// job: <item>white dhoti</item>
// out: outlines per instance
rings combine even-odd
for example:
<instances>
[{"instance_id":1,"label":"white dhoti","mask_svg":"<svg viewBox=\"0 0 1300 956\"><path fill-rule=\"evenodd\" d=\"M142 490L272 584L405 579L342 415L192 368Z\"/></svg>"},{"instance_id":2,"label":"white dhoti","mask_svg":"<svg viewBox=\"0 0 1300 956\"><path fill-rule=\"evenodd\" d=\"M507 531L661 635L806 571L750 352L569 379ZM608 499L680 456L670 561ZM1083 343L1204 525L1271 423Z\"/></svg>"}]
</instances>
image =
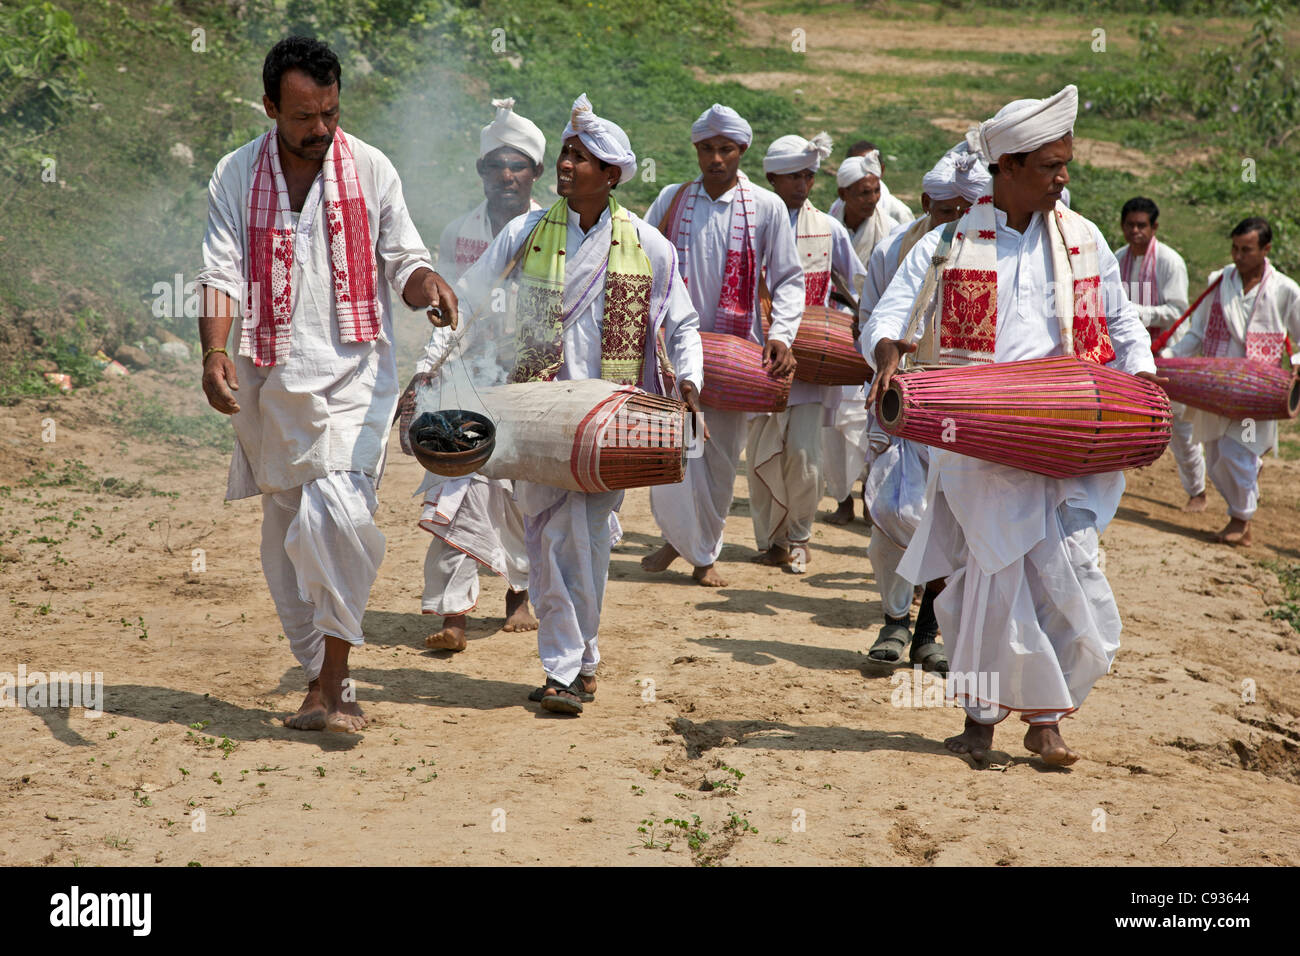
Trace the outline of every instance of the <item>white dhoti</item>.
<instances>
[{"instance_id":1,"label":"white dhoti","mask_svg":"<svg viewBox=\"0 0 1300 956\"><path fill-rule=\"evenodd\" d=\"M425 587L422 599L422 612L444 616L464 614L476 607L479 594L478 569L481 564L504 578L512 591L519 592L528 588L528 567L523 521L508 481L489 479L477 475L443 480L429 473L422 485L423 509L418 525L432 535L424 566Z\"/></svg>"},{"instance_id":2,"label":"white dhoti","mask_svg":"<svg viewBox=\"0 0 1300 956\"><path fill-rule=\"evenodd\" d=\"M832 424L822 429L823 455L823 471L826 494L838 502L850 497L855 483L862 475L869 453L868 437L869 414L865 406L865 389L860 386L843 386L841 402L832 410Z\"/></svg>"},{"instance_id":3,"label":"white dhoti","mask_svg":"<svg viewBox=\"0 0 1300 956\"><path fill-rule=\"evenodd\" d=\"M702 456L687 460L683 481L677 484L653 486L650 490L650 502L653 516L666 542L695 567L707 567L716 561L722 549L724 525L734 496L734 485L740 455L745 443L750 412L725 410L704 406L704 417L710 432L710 440L704 443Z\"/></svg>"},{"instance_id":4,"label":"white dhoti","mask_svg":"<svg viewBox=\"0 0 1300 956\"><path fill-rule=\"evenodd\" d=\"M1206 442L1204 448L1204 460L1210 480L1227 501L1229 517L1247 521L1253 517L1258 505L1258 476L1263 461L1259 455L1226 434L1217 439Z\"/></svg>"},{"instance_id":5,"label":"white dhoti","mask_svg":"<svg viewBox=\"0 0 1300 956\"><path fill-rule=\"evenodd\" d=\"M1186 407L1182 403L1170 402L1173 419L1169 448L1174 457L1180 482L1189 497L1194 497L1205 492L1206 466L1205 459L1200 442L1194 439L1194 423L1186 418Z\"/></svg>"},{"instance_id":6,"label":"white dhoti","mask_svg":"<svg viewBox=\"0 0 1300 956\"><path fill-rule=\"evenodd\" d=\"M885 449L872 456L864 486L864 500L874 528L868 551L885 614L895 619L909 616L913 593L913 584L898 573L898 564L920 523L925 510L929 453L926 445L894 437Z\"/></svg>"},{"instance_id":7,"label":"white dhoti","mask_svg":"<svg viewBox=\"0 0 1300 956\"><path fill-rule=\"evenodd\" d=\"M307 673L308 681L318 678L324 659L326 636L338 637L353 645L363 644L362 617L385 550L385 538L372 519L377 506L374 480L358 472L335 472L288 490L262 496L263 513L261 556L264 573L292 652Z\"/></svg>"},{"instance_id":8,"label":"white dhoti","mask_svg":"<svg viewBox=\"0 0 1300 956\"><path fill-rule=\"evenodd\" d=\"M614 512L621 504L623 491L587 494L522 481L516 482L516 493L523 516L529 567L528 591L539 621L538 638L539 653L546 675L568 686L579 676L594 675L600 659L597 638L611 549L621 534Z\"/></svg>"},{"instance_id":9,"label":"white dhoti","mask_svg":"<svg viewBox=\"0 0 1300 956\"><path fill-rule=\"evenodd\" d=\"M803 403L782 412L759 416L750 422L746 454L748 470L751 512L757 549L764 552L773 546L805 542L810 539L821 493L822 469L821 427L824 407L819 403Z\"/></svg>"},{"instance_id":10,"label":"white dhoti","mask_svg":"<svg viewBox=\"0 0 1300 956\"><path fill-rule=\"evenodd\" d=\"M1113 595L1099 564L1099 535L1113 517L1125 484L1119 472L1061 481L932 448L926 513L899 566L899 574L916 584L947 576L947 585L934 604L950 659L949 690L979 722L994 722L1014 710L1031 722L1052 722L1079 708L1095 681L1108 672L1118 647L1121 623Z\"/></svg>"}]
</instances>

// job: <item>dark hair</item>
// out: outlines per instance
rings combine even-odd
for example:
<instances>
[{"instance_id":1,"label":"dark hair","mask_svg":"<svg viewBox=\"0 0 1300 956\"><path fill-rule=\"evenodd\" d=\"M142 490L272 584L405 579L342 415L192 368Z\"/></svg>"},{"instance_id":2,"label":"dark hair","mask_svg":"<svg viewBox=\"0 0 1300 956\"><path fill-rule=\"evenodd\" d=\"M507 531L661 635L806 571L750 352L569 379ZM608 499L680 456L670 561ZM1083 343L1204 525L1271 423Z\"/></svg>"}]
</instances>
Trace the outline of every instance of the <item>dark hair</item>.
<instances>
[{"instance_id":1,"label":"dark hair","mask_svg":"<svg viewBox=\"0 0 1300 956\"><path fill-rule=\"evenodd\" d=\"M863 155L879 148L873 143L866 140L860 140L850 145L847 156Z\"/></svg>"},{"instance_id":2,"label":"dark hair","mask_svg":"<svg viewBox=\"0 0 1300 956\"><path fill-rule=\"evenodd\" d=\"M280 103L280 90L282 77L286 71L297 69L307 73L318 86L327 87L336 84L341 88L341 67L338 57L326 44L313 38L301 36L290 36L278 42L267 55L263 67L263 81L265 93L278 110Z\"/></svg>"},{"instance_id":3,"label":"dark hair","mask_svg":"<svg viewBox=\"0 0 1300 956\"><path fill-rule=\"evenodd\" d=\"M1024 166L1031 151L1004 154L1009 160L1014 162L1017 166ZM996 161L989 165L990 174L997 175L999 171L999 165Z\"/></svg>"},{"instance_id":4,"label":"dark hair","mask_svg":"<svg viewBox=\"0 0 1300 956\"><path fill-rule=\"evenodd\" d=\"M1240 222L1230 233L1230 237L1242 236L1252 232L1258 233L1260 247L1271 244L1272 236L1271 227L1267 220L1261 217L1248 217Z\"/></svg>"},{"instance_id":5,"label":"dark hair","mask_svg":"<svg viewBox=\"0 0 1300 956\"><path fill-rule=\"evenodd\" d=\"M1143 213L1148 216L1150 224L1155 225L1158 219L1159 211L1155 202L1148 198L1139 196L1130 199L1123 206L1121 212L1121 225L1125 222L1128 216L1135 213Z\"/></svg>"}]
</instances>

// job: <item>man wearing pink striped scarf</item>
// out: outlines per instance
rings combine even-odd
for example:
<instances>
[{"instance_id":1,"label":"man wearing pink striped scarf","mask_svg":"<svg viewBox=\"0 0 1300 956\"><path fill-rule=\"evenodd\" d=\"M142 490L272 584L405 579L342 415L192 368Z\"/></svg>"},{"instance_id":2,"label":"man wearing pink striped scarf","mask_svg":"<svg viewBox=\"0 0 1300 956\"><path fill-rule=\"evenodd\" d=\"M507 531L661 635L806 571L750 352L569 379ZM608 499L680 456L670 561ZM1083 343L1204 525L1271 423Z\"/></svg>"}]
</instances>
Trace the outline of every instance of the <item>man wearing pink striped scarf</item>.
<instances>
[{"instance_id":1,"label":"man wearing pink striped scarf","mask_svg":"<svg viewBox=\"0 0 1300 956\"><path fill-rule=\"evenodd\" d=\"M789 349L799 326L805 298L803 274L786 205L775 193L754 184L738 166L752 141L752 128L734 109L716 103L698 118L690 130L702 175L691 182L670 185L663 190L645 215L677 247L679 268L700 320L700 331L735 335L763 346L765 371L776 379L792 374L796 363ZM734 483L751 413L709 407L706 413L711 437L700 457L688 460L682 483L656 486L650 492L652 513L664 536L664 545L641 561L644 570L661 573L680 556L694 565L693 578L706 588L726 586L714 565L721 552L725 522L734 494ZM764 277L772 299L770 325L765 332L760 315L759 279Z\"/></svg>"},{"instance_id":2,"label":"man wearing pink striped scarf","mask_svg":"<svg viewBox=\"0 0 1300 956\"><path fill-rule=\"evenodd\" d=\"M1247 359L1292 370L1295 362L1295 343L1300 341L1300 285L1274 268L1270 260L1272 229L1267 220L1251 216L1237 224L1230 234L1233 263L1208 276L1212 291L1189 317L1185 336L1167 352L1179 357L1198 356ZM1251 522L1258 504L1258 476L1263 464L1261 455L1277 441L1277 421L1236 420L1189 406L1184 413L1192 426L1192 438L1203 445L1208 477L1227 502L1229 523L1215 536L1218 542L1236 546L1251 545Z\"/></svg>"},{"instance_id":3,"label":"man wearing pink striped scarf","mask_svg":"<svg viewBox=\"0 0 1300 956\"><path fill-rule=\"evenodd\" d=\"M363 643L362 616L384 552L384 538L375 524L376 492L399 391L389 289L399 293L407 307L455 313L456 297L437 274L408 214L397 174L384 154L339 129L340 65L331 49L312 38L290 37L275 45L263 64L264 108L275 127L219 161L209 186L208 223L203 245L204 313L200 320L205 392L213 408L232 417L236 440L226 499L262 496L262 564L286 636L309 681L305 700L285 724L294 729L357 732L367 726L347 672L350 648ZM235 357L226 351L235 316L241 316Z\"/></svg>"}]
</instances>

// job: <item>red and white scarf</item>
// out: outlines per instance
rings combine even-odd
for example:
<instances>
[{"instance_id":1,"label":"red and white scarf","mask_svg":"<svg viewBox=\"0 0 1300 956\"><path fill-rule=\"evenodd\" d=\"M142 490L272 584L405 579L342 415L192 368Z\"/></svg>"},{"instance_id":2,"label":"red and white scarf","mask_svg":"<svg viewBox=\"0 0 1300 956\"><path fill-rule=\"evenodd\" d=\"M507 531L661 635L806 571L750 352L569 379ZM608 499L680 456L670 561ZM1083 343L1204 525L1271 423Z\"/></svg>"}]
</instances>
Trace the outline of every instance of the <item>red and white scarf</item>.
<instances>
[{"instance_id":1,"label":"red and white scarf","mask_svg":"<svg viewBox=\"0 0 1300 956\"><path fill-rule=\"evenodd\" d=\"M753 190L746 175L740 171L733 195L724 275L714 321L713 332L749 338L752 333L758 277L756 249L757 213ZM684 280L695 205L703 188L701 178L681 187L686 193L683 202L674 202L668 218L663 225L663 233L673 241L677 249Z\"/></svg>"},{"instance_id":2,"label":"red and white scarf","mask_svg":"<svg viewBox=\"0 0 1300 956\"><path fill-rule=\"evenodd\" d=\"M939 346L941 361L948 365L995 361L997 306L997 221L991 192L980 197L958 224L952 256L942 274L940 339ZM1058 202L1055 209L1044 217L1051 250L1055 289L1054 299L1064 351L1081 359L1104 364L1116 358L1108 331L1101 297L1097 247L1087 221Z\"/></svg>"},{"instance_id":3,"label":"red and white scarf","mask_svg":"<svg viewBox=\"0 0 1300 956\"><path fill-rule=\"evenodd\" d=\"M294 256L294 238L287 189L280 162L276 128L264 134L258 153L248 200L248 275L247 316L242 331L239 351L259 366L273 366L288 355L293 298L291 284ZM326 217L335 305L341 341L347 343L370 342L378 339L381 324L377 296L377 272L373 243L370 236L368 214L348 137L338 128L323 164L323 210Z\"/></svg>"},{"instance_id":4,"label":"red and white scarf","mask_svg":"<svg viewBox=\"0 0 1300 956\"><path fill-rule=\"evenodd\" d=\"M1239 273L1235 266L1225 267L1211 306L1202 343L1202 354L1207 357L1228 357L1234 329L1244 333L1245 357L1249 360L1277 365L1282 363L1287 336L1283 318L1274 306L1271 278L1274 272L1270 262L1266 260L1263 274L1255 291L1255 299L1249 314L1245 314L1243 289Z\"/></svg>"},{"instance_id":5,"label":"red and white scarf","mask_svg":"<svg viewBox=\"0 0 1300 956\"><path fill-rule=\"evenodd\" d=\"M830 294L832 243L828 216L818 210L807 199L799 211L795 225L797 250L804 274L805 290L805 305L809 307L827 306Z\"/></svg>"},{"instance_id":6,"label":"red and white scarf","mask_svg":"<svg viewBox=\"0 0 1300 956\"><path fill-rule=\"evenodd\" d=\"M1157 239L1153 236L1150 240L1139 267L1138 281L1135 285L1130 279L1134 257L1130 246L1122 251L1122 281L1131 301L1141 306L1153 306L1163 304L1157 280L1156 266L1157 260Z\"/></svg>"}]
</instances>

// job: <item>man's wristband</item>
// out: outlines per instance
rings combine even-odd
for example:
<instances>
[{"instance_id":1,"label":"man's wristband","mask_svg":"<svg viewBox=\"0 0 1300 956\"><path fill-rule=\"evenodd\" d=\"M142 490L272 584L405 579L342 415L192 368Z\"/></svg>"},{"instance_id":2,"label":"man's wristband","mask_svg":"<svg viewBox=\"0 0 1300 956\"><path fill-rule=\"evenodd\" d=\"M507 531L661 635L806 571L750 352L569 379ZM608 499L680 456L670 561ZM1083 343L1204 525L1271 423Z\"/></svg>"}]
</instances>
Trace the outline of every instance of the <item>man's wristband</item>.
<instances>
[{"instance_id":1,"label":"man's wristband","mask_svg":"<svg viewBox=\"0 0 1300 956\"><path fill-rule=\"evenodd\" d=\"M225 347L210 347L203 353L202 362L201 364L206 365L206 360L212 353L220 353L230 355Z\"/></svg>"}]
</instances>

